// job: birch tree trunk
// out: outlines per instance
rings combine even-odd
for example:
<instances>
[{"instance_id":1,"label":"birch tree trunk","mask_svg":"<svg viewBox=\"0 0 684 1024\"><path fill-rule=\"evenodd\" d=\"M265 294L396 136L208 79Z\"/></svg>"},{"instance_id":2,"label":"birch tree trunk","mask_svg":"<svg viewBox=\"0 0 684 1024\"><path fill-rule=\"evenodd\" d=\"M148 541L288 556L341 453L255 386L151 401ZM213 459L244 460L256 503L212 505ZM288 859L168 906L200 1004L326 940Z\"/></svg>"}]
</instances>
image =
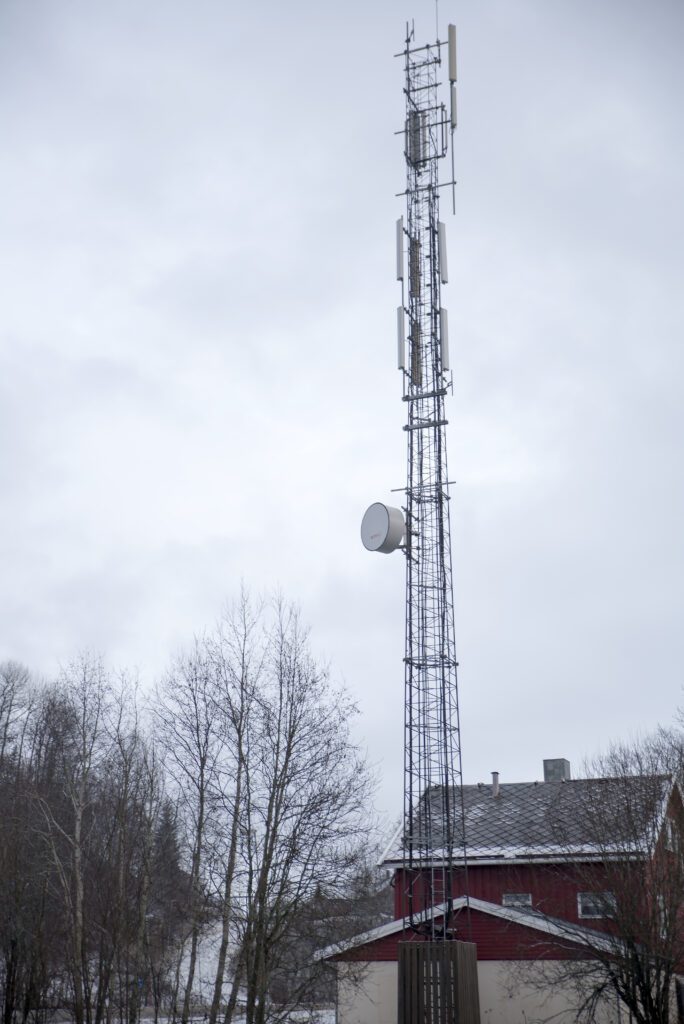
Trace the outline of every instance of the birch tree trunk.
<instances>
[{"instance_id":1,"label":"birch tree trunk","mask_svg":"<svg viewBox=\"0 0 684 1024\"><path fill-rule=\"evenodd\" d=\"M187 1024L190 1013L200 931L204 908L203 872L206 853L207 816L211 814L213 790L220 748L220 724L214 715L212 670L205 643L196 640L192 653L178 657L158 693L155 714L160 740L164 744L166 768L174 783L185 818L190 856L190 879L191 903L189 916L190 946L187 976L185 980L181 1013L182 1024Z\"/></svg>"}]
</instances>

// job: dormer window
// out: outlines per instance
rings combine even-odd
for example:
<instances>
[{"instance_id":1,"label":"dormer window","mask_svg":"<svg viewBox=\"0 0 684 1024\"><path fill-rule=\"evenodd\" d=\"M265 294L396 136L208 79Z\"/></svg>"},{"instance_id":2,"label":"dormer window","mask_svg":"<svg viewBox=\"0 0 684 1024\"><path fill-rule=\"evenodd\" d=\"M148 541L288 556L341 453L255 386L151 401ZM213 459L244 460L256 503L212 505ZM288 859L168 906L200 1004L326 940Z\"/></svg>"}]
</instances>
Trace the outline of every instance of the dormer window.
<instances>
[{"instance_id":1,"label":"dormer window","mask_svg":"<svg viewBox=\"0 0 684 1024\"><path fill-rule=\"evenodd\" d=\"M614 916L616 904L614 894L610 892L581 892L577 894L578 917L581 919L596 919L611 918Z\"/></svg>"},{"instance_id":2,"label":"dormer window","mask_svg":"<svg viewBox=\"0 0 684 1024\"><path fill-rule=\"evenodd\" d=\"M532 906L532 898L531 893L502 893L502 906L506 907L531 908Z\"/></svg>"}]
</instances>

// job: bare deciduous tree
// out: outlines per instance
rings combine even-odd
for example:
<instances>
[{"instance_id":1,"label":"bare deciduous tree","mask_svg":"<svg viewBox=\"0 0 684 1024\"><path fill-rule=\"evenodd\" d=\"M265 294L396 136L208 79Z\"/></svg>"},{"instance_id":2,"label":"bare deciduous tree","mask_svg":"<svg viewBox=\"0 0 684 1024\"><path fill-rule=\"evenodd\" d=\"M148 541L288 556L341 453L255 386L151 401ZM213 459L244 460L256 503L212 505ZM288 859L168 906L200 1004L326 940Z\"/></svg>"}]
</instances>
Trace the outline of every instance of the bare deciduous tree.
<instances>
[{"instance_id":1,"label":"bare deciduous tree","mask_svg":"<svg viewBox=\"0 0 684 1024\"><path fill-rule=\"evenodd\" d=\"M276 1012L271 995L277 977L298 962L293 946L302 940L304 920L313 926L315 901L343 895L362 864L373 824L369 809L372 781L367 764L351 738L350 725L356 711L345 692L332 686L327 671L314 660L296 608L277 600L267 605L253 603L244 591L213 632L196 641L192 654L179 660L158 697L156 717L167 738L169 767L188 826L188 867L197 901L183 986L183 1020L190 1011L197 946L204 919L220 930L217 959L208 1012L210 1024L222 1017L229 1024L238 1006L249 1024L260 1024L306 1002L316 987L315 974L322 966L301 971L297 984L277 987L284 1002Z\"/></svg>"},{"instance_id":2,"label":"bare deciduous tree","mask_svg":"<svg viewBox=\"0 0 684 1024\"><path fill-rule=\"evenodd\" d=\"M241 915L237 922L233 982L226 1015L229 1020L238 984L244 988L247 1024L260 1024L277 1014L268 1001L269 988L296 937L296 922L304 907L322 890L331 895L343 893L357 870L372 829L369 811L372 782L366 762L351 738L350 725L356 710L345 693L332 687L328 673L313 658L296 609L277 601L263 635L262 675L249 720L245 745L243 820L239 895ZM311 976L308 972L288 995L288 1005L278 1007L279 1015L306 1001Z\"/></svg>"},{"instance_id":3,"label":"bare deciduous tree","mask_svg":"<svg viewBox=\"0 0 684 1024\"><path fill-rule=\"evenodd\" d=\"M189 958L183 985L181 1019L184 1024L189 1019L201 928L206 909L206 886L207 835L215 797L217 764L221 751L221 724L215 713L215 683L212 663L208 653L206 639L197 639L191 652L177 657L157 695L154 713L161 744L165 751L165 767L172 780L187 831L187 847L190 853L189 862L190 900L187 931L189 942ZM180 983L180 959L178 977Z\"/></svg>"},{"instance_id":4,"label":"bare deciduous tree","mask_svg":"<svg viewBox=\"0 0 684 1024\"><path fill-rule=\"evenodd\" d=\"M216 715L223 724L224 751L217 780L222 821L227 823L216 838L213 860L219 867L220 889L216 897L220 907L221 931L209 1018L209 1024L216 1024L220 1010L233 923L239 917L234 912L235 892L244 827L243 817L245 778L248 768L248 755L251 720L264 667L265 655L259 634L260 607L254 608L243 588L238 603L224 615L209 645L215 680L214 698Z\"/></svg>"},{"instance_id":5,"label":"bare deciduous tree","mask_svg":"<svg viewBox=\"0 0 684 1024\"><path fill-rule=\"evenodd\" d=\"M101 759L105 757L106 722L111 696L108 680L101 661L84 655L66 669L53 698L53 709L58 710L62 728L57 738L59 780L62 788L61 799L53 792L51 800L40 794L36 800L43 820L43 836L49 850L61 892L68 932L68 965L73 991L73 1011L76 1024L90 1024L92 983L86 919L86 884L87 848L91 837L92 809L96 801L95 787Z\"/></svg>"},{"instance_id":6,"label":"bare deciduous tree","mask_svg":"<svg viewBox=\"0 0 684 1024\"><path fill-rule=\"evenodd\" d=\"M631 746L617 746L587 766L587 775L596 781L581 788L581 798L573 802L573 823L570 831L559 807L557 834L574 884L597 902L597 920L590 922L595 928L584 928L582 943L577 943L577 926L565 926L566 960L540 960L522 971L522 981L546 988L560 986L574 993L576 1018L592 1023L608 1000L618 998L638 1024L670 1024L676 978L684 961L684 809L678 784L682 762L682 735L664 731L651 739ZM591 856L579 862L569 832L576 834L580 830L592 848Z\"/></svg>"},{"instance_id":7,"label":"bare deciduous tree","mask_svg":"<svg viewBox=\"0 0 684 1024\"><path fill-rule=\"evenodd\" d=\"M356 709L313 657L296 609L282 602L252 603L245 591L215 629L177 659L159 689L149 719L141 719L135 688L109 674L100 659L82 654L53 683L33 684L26 669L9 663L0 667L0 996L3 1024L33 1024L40 1014L69 1012L76 1024L138 1023L144 1003L153 1004L155 1020L163 1014L186 1024L201 1000L212 1024L246 1014L247 1024L266 1024L326 991L309 959L314 948L329 941L330 913L349 915L349 889L358 883L373 826L368 807L373 780L349 730ZM209 991L200 991L199 940L209 933L217 952Z\"/></svg>"},{"instance_id":8,"label":"bare deciduous tree","mask_svg":"<svg viewBox=\"0 0 684 1024\"><path fill-rule=\"evenodd\" d=\"M98 1024L115 1016L132 1024L138 1020L142 998L151 981L153 960L148 906L152 900L160 927L170 920L172 937L178 936L182 887L161 899L155 872L155 849L160 811L164 807L163 780L152 739L146 735L139 717L135 690L121 682L115 686L99 660L85 655L68 667L56 684L33 684L25 670L10 665L0 666L0 734L3 738L0 762L0 996L5 1024L31 1020L51 1010L66 1010L85 1024ZM167 878L180 871L173 850L163 863Z\"/></svg>"}]
</instances>

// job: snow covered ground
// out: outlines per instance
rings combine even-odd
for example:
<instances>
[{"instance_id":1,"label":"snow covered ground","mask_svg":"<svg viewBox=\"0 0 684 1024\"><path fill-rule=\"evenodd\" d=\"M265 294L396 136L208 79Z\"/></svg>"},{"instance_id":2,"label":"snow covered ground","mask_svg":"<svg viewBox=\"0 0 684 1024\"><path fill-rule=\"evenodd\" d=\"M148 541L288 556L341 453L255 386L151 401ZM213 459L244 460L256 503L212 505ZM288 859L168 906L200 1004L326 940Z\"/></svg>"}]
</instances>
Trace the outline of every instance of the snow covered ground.
<instances>
[{"instance_id":1,"label":"snow covered ground","mask_svg":"<svg viewBox=\"0 0 684 1024\"><path fill-rule=\"evenodd\" d=\"M194 1003L209 1006L212 1000L221 936L221 927L219 923L215 927L207 929L199 941L193 985ZM293 1012L288 1018L289 1024L335 1024L335 1007L325 1007L312 1010L302 1010ZM189 949L187 948L180 966L181 989L187 977L189 963ZM192 1017L192 1024L206 1024L207 1018L206 1013ZM234 1024L244 1024L244 1016L234 1016ZM165 1018L159 1018L159 1024L169 1024ZM238 996L238 1007L241 1000Z\"/></svg>"}]
</instances>

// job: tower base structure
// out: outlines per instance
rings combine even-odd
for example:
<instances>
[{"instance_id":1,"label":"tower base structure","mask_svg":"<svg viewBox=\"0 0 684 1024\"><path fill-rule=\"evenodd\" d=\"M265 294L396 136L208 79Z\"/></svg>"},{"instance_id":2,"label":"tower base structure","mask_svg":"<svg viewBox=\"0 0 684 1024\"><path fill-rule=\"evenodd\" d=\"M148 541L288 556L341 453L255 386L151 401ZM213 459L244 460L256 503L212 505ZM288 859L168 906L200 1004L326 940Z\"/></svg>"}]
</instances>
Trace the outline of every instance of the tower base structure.
<instances>
[{"instance_id":1,"label":"tower base structure","mask_svg":"<svg viewBox=\"0 0 684 1024\"><path fill-rule=\"evenodd\" d=\"M476 943L452 940L442 942L420 941L406 941L398 943L398 1013L397 1024L480 1024Z\"/></svg>"}]
</instances>

